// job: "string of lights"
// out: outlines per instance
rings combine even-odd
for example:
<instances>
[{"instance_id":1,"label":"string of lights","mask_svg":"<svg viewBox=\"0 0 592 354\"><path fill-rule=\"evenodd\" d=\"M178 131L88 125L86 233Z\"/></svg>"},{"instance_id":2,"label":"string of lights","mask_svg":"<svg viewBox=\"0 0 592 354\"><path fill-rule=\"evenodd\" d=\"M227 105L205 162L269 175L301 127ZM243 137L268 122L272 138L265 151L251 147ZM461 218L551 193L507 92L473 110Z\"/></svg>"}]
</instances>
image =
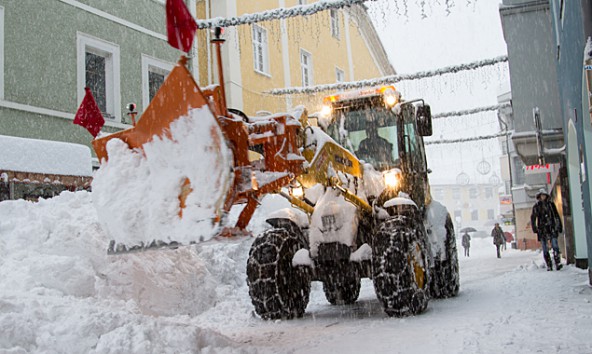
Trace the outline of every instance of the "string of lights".
<instances>
[{"instance_id":1,"label":"string of lights","mask_svg":"<svg viewBox=\"0 0 592 354\"><path fill-rule=\"evenodd\" d=\"M242 16L224 18L220 17L209 19L196 19L197 24L199 29L208 29L216 27L230 27L251 24L266 21L293 18L291 17L310 16L319 12L334 9L339 9L356 5L360 5L368 1L376 1L374 0L322 0L312 4L295 6L287 8L278 8L257 13L240 15Z\"/></svg>"},{"instance_id":2,"label":"string of lights","mask_svg":"<svg viewBox=\"0 0 592 354\"><path fill-rule=\"evenodd\" d=\"M346 90L384 85L392 84L403 81L409 81L416 80L464 71L474 70L507 62L509 58L504 55L489 59L486 59L464 64L449 66L433 70L424 71L408 74L394 75L386 76L379 78L348 82L318 85L306 87L298 87L274 89L267 92L274 95L314 94L326 91L331 91Z\"/></svg>"}]
</instances>

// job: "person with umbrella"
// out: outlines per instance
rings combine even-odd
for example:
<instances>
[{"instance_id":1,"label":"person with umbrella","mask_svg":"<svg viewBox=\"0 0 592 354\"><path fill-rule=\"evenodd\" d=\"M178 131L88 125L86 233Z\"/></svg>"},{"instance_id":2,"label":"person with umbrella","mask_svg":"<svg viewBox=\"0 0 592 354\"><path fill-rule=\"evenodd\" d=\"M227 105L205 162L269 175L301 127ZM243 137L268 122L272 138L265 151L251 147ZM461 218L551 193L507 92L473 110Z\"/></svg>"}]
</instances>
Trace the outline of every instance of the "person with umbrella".
<instances>
[{"instance_id":1,"label":"person with umbrella","mask_svg":"<svg viewBox=\"0 0 592 354\"><path fill-rule=\"evenodd\" d=\"M550 200L547 191L541 188L536 196L537 201L532 210L531 219L531 225L533 232L537 234L538 241L542 243L542 253L547 266L548 271L552 271L552 262L549 254L548 243L550 240L553 251L556 270L562 269L558 244L558 234L562 232L562 224L558 212L554 203Z\"/></svg>"},{"instance_id":2,"label":"person with umbrella","mask_svg":"<svg viewBox=\"0 0 592 354\"><path fill-rule=\"evenodd\" d=\"M465 257L469 257L469 253L471 237L470 238L469 232L474 232L478 230L468 227L466 228L461 229L461 232L464 232L462 239L462 245L464 249L464 253Z\"/></svg>"}]
</instances>

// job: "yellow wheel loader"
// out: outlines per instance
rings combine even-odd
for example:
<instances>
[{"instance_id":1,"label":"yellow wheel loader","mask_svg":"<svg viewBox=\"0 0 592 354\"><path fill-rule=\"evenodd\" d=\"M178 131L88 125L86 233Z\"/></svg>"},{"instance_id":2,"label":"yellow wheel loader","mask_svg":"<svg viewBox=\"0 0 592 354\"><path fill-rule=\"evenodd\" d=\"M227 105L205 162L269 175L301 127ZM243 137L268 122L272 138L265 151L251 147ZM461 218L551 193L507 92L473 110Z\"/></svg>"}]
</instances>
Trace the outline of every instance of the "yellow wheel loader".
<instances>
[{"instance_id":1,"label":"yellow wheel loader","mask_svg":"<svg viewBox=\"0 0 592 354\"><path fill-rule=\"evenodd\" d=\"M277 114L264 117L250 117L225 105L223 72L218 70L220 84L201 91L186 68L186 59L182 58L166 79L152 101L132 128L109 135L98 136L92 143L102 164L93 179L93 200L101 224L112 239L108 252L113 254L181 246L221 236L245 235L247 225L262 197L268 193L279 193L297 207L274 212L266 221L273 227L254 239L247 265L247 283L256 312L264 319L290 318L302 316L308 303L311 281L321 281L328 301L333 304L350 304L358 299L361 277L372 278L378 296L387 314L400 316L420 313L425 309L430 296L447 297L458 292L458 267L452 223L444 207L430 199L422 136L431 135L431 118L428 106L419 101L404 102L392 86L328 96L321 123L325 129L308 124L306 109L300 107L291 114ZM227 213L236 204L244 205L234 226L228 224ZM216 31L216 55L221 69L220 31Z\"/></svg>"},{"instance_id":2,"label":"yellow wheel loader","mask_svg":"<svg viewBox=\"0 0 592 354\"><path fill-rule=\"evenodd\" d=\"M303 171L282 194L306 214L300 214L292 209L278 210L266 220L273 227L257 237L252 247L247 266L249 292L257 313L267 319L300 317L307 307L311 281L321 281L326 298L332 304L351 304L358 299L362 277L372 278L377 296L389 316L402 316L418 314L425 310L430 297L444 298L457 295L459 288L458 264L455 238L452 221L445 207L431 199L423 138L432 134L430 107L421 100L404 101L394 87L386 86L326 96L319 121L321 127L309 125L305 118L300 119L304 129L302 155L307 159Z\"/></svg>"}]
</instances>

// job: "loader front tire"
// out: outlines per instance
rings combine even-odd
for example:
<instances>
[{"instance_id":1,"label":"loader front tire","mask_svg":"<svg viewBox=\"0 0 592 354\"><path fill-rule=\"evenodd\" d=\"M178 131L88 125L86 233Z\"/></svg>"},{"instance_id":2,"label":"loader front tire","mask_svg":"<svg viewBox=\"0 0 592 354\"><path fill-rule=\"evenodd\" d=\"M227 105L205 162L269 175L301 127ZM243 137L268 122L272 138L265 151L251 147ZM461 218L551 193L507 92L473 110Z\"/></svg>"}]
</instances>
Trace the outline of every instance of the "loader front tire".
<instances>
[{"instance_id":1,"label":"loader front tire","mask_svg":"<svg viewBox=\"0 0 592 354\"><path fill-rule=\"evenodd\" d=\"M408 218L401 216L396 216L383 222L379 227L373 241L373 254L372 259L374 288L378 299L382 302L386 315L399 317L419 314L427 308L429 297L428 293L429 275L429 268L425 245L425 236L422 232L422 228L412 224Z\"/></svg>"},{"instance_id":2,"label":"loader front tire","mask_svg":"<svg viewBox=\"0 0 592 354\"><path fill-rule=\"evenodd\" d=\"M431 273L431 296L435 298L447 298L456 296L459 291L459 270L457 249L453 223L449 215L446 217L446 236L445 245L446 259L442 260L436 259L434 263L435 265L433 270Z\"/></svg>"},{"instance_id":3,"label":"loader front tire","mask_svg":"<svg viewBox=\"0 0 592 354\"><path fill-rule=\"evenodd\" d=\"M250 296L256 312L261 318L270 320L281 319L291 319L295 317L301 317L304 313L309 300L311 281L309 269L303 266L292 267L292 260L295 253L306 246L295 235L282 228L275 228L267 231L257 237L251 247L247 264L247 281Z\"/></svg>"}]
</instances>

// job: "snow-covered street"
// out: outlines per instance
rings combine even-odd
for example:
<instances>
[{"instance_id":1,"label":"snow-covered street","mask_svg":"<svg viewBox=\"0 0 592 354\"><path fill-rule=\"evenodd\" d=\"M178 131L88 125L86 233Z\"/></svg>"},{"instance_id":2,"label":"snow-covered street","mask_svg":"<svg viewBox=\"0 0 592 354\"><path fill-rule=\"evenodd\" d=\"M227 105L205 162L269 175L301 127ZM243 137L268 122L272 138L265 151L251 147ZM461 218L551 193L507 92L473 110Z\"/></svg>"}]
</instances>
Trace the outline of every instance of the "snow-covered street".
<instances>
[{"instance_id":1,"label":"snow-covered street","mask_svg":"<svg viewBox=\"0 0 592 354\"><path fill-rule=\"evenodd\" d=\"M363 281L361 297L356 304L348 306L331 306L325 301L320 284L314 284L310 303L304 318L290 321L262 321L254 315L245 280L245 265L251 239L212 241L194 247L119 256L106 256L107 238L98 225L90 192L66 193L56 198L39 202L9 201L0 203L0 353L44 352L49 353L236 353L324 353L328 352L423 353L592 353L589 331L592 320L592 290L587 284L586 272L570 266L559 272L546 272L539 253L507 250L499 260L490 239L474 239L470 258L461 257L461 292L457 298L431 301L425 314L409 318L388 318L375 297L371 281ZM260 216L253 221L255 230L263 227Z\"/></svg>"}]
</instances>

